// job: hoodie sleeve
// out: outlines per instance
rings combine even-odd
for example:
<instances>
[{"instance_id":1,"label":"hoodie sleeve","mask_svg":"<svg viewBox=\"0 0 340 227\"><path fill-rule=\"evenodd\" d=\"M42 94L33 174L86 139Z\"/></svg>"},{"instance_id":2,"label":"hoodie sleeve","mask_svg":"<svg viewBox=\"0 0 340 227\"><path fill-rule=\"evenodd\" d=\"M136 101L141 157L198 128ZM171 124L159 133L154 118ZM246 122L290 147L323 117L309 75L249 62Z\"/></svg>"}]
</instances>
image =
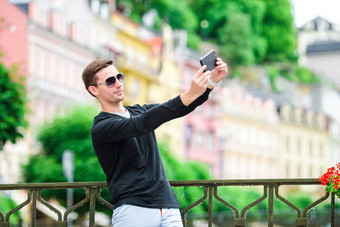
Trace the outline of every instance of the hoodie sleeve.
<instances>
[{"instance_id":1,"label":"hoodie sleeve","mask_svg":"<svg viewBox=\"0 0 340 227\"><path fill-rule=\"evenodd\" d=\"M150 132L154 130L164 123L177 117L179 113L183 111L187 108L182 102L179 96L166 102L158 105L154 105L144 112L136 116L132 116L129 118L123 118L118 116L110 115L104 113L97 116L94 121L91 130L91 135L92 139L98 142L114 142L122 140L128 138L142 135Z\"/></svg>"},{"instance_id":2,"label":"hoodie sleeve","mask_svg":"<svg viewBox=\"0 0 340 227\"><path fill-rule=\"evenodd\" d=\"M202 95L198 98L192 103L188 106L182 111L181 111L177 117L177 118L182 117L190 113L194 110L199 106L203 104L204 102L208 100L209 96L209 95L212 90L208 88L203 95Z\"/></svg>"}]
</instances>

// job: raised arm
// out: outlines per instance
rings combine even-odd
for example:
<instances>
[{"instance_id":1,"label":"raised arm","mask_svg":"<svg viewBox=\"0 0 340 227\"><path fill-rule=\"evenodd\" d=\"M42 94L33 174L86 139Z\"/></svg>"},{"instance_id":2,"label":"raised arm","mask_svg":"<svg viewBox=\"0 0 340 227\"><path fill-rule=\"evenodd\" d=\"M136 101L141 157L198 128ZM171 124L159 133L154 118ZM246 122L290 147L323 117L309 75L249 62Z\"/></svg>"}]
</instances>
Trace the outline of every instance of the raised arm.
<instances>
[{"instance_id":1,"label":"raised arm","mask_svg":"<svg viewBox=\"0 0 340 227\"><path fill-rule=\"evenodd\" d=\"M214 87L210 82L209 80L210 80L215 84L220 84L221 80L227 75L228 68L226 62L225 64L221 58L217 58L216 63L217 66L210 72L203 73L204 70L206 66L201 67L196 73L192 81L192 87L195 87L195 84L200 84L199 81L200 79L204 81L204 87L206 85L204 80L208 79L208 83L207 88L203 94L197 98L187 106L187 108L180 113L177 117L181 117L191 112L198 106L204 103L208 98L210 93Z\"/></svg>"},{"instance_id":2,"label":"raised arm","mask_svg":"<svg viewBox=\"0 0 340 227\"><path fill-rule=\"evenodd\" d=\"M205 67L207 66L202 66L195 74L192 79L191 83L190 88L181 94L180 96L182 103L186 106L188 106L198 98L205 92L208 87L209 83L209 78L211 74L211 72L210 71L204 72Z\"/></svg>"}]
</instances>

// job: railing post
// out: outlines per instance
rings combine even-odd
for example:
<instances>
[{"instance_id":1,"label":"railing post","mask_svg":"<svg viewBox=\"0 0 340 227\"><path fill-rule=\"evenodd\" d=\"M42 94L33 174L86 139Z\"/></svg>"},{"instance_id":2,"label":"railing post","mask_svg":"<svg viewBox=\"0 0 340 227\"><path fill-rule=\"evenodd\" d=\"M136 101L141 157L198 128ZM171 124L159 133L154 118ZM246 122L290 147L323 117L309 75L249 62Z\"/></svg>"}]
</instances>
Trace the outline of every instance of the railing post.
<instances>
[{"instance_id":1,"label":"railing post","mask_svg":"<svg viewBox=\"0 0 340 227\"><path fill-rule=\"evenodd\" d=\"M234 218L234 227L242 227L246 226L246 219L244 218Z\"/></svg>"},{"instance_id":2,"label":"railing post","mask_svg":"<svg viewBox=\"0 0 340 227\"><path fill-rule=\"evenodd\" d=\"M58 227L68 227L68 222L66 221L58 221L57 224Z\"/></svg>"},{"instance_id":3,"label":"railing post","mask_svg":"<svg viewBox=\"0 0 340 227\"><path fill-rule=\"evenodd\" d=\"M274 199L273 200L274 196L274 190L273 185L269 185L269 189L268 206L268 227L272 227L273 225L273 215L274 205L273 207L274 201L273 203Z\"/></svg>"},{"instance_id":4,"label":"railing post","mask_svg":"<svg viewBox=\"0 0 340 227\"><path fill-rule=\"evenodd\" d=\"M308 226L308 219L306 218L299 218L298 216L296 223L297 226L300 227L304 227Z\"/></svg>"},{"instance_id":5,"label":"railing post","mask_svg":"<svg viewBox=\"0 0 340 227\"><path fill-rule=\"evenodd\" d=\"M95 194L96 196L95 190L97 189L94 189L90 188L89 191L90 200L89 213L90 213L89 218L89 226L92 227L94 226L95 220L95 208L96 202L96 198Z\"/></svg>"},{"instance_id":6,"label":"railing post","mask_svg":"<svg viewBox=\"0 0 340 227\"><path fill-rule=\"evenodd\" d=\"M33 198L32 196L32 201L31 216L31 225L32 227L36 227L36 211L37 207L36 209L37 195L37 191L35 188L33 191L32 189Z\"/></svg>"},{"instance_id":7,"label":"railing post","mask_svg":"<svg viewBox=\"0 0 340 227\"><path fill-rule=\"evenodd\" d=\"M213 217L212 210L212 188L210 185L209 190L209 195L208 210L208 226L211 227L212 227L212 221Z\"/></svg>"},{"instance_id":8,"label":"railing post","mask_svg":"<svg viewBox=\"0 0 340 227\"><path fill-rule=\"evenodd\" d=\"M331 193L331 227L335 227L335 193L333 193L335 192Z\"/></svg>"}]
</instances>

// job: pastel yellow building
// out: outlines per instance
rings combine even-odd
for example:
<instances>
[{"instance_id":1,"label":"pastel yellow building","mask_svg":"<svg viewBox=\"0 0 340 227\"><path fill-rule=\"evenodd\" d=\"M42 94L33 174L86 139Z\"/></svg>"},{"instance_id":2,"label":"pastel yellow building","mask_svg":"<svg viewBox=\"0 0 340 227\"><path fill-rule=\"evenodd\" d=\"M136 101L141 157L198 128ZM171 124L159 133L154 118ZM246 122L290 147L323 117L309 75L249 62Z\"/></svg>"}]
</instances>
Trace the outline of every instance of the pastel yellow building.
<instances>
[{"instance_id":1,"label":"pastel yellow building","mask_svg":"<svg viewBox=\"0 0 340 227\"><path fill-rule=\"evenodd\" d=\"M239 83L229 83L224 89L222 93L223 100L221 117L223 118L223 125L220 130L220 135L223 140L223 145L222 149L223 155L223 177L227 179L239 179L278 178L278 168L279 138L279 120L277 116L275 103L271 100L262 100L249 94Z\"/></svg>"},{"instance_id":2,"label":"pastel yellow building","mask_svg":"<svg viewBox=\"0 0 340 227\"><path fill-rule=\"evenodd\" d=\"M300 108L294 108L290 105L284 105L279 108L279 112L281 121L280 130L280 144L279 169L280 177L285 178L319 178L326 169L329 162L329 151L328 147L329 143L329 138L328 134L326 116L323 114Z\"/></svg>"},{"instance_id":3,"label":"pastel yellow building","mask_svg":"<svg viewBox=\"0 0 340 227\"><path fill-rule=\"evenodd\" d=\"M116 39L114 44L114 48L116 52L116 57L115 62L118 70L123 72L126 76L125 85L125 90L126 94L124 102L125 105L142 104L149 103L150 101L148 92L152 83L156 82L157 74L156 65L152 63L154 57L152 53L152 46L146 42L147 37L144 38L140 36L137 31L142 30L141 26L118 12L112 13L111 23L117 28Z\"/></svg>"},{"instance_id":4,"label":"pastel yellow building","mask_svg":"<svg viewBox=\"0 0 340 227\"><path fill-rule=\"evenodd\" d=\"M174 49L173 40L173 35L172 30L170 26L165 23L162 28L162 45L161 64L160 71L158 75L156 83L153 83L149 92L151 101L156 103L163 102L175 97L180 94L180 82L181 80L180 69L175 63ZM182 118L180 118L166 123L156 131L157 136L161 139L169 143L171 151L179 157L183 155L182 151L184 140L183 130L184 126L184 122Z\"/></svg>"},{"instance_id":5,"label":"pastel yellow building","mask_svg":"<svg viewBox=\"0 0 340 227\"><path fill-rule=\"evenodd\" d=\"M161 103L170 99L180 94L180 71L174 62L173 45L173 36L172 31L169 25L164 25L162 29L162 35L157 37L155 34L150 34L145 28L117 12L112 14L111 21L117 28L115 50L117 52L116 63L118 70L122 71L126 76L125 87L126 97L125 95L124 105L142 104L149 103ZM182 147L183 139L182 133L183 123L183 119L179 119L166 123L156 130L157 137L161 140L166 140L169 144L172 151L178 151L177 155L182 153L177 147Z\"/></svg>"}]
</instances>

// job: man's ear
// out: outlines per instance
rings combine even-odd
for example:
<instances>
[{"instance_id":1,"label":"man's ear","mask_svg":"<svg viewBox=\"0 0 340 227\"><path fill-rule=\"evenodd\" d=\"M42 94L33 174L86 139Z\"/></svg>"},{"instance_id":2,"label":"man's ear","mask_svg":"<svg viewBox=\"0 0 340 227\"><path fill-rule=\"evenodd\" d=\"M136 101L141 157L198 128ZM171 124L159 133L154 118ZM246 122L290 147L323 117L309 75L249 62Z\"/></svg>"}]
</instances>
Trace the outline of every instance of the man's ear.
<instances>
[{"instance_id":1,"label":"man's ear","mask_svg":"<svg viewBox=\"0 0 340 227\"><path fill-rule=\"evenodd\" d=\"M97 89L95 86L89 86L88 89L93 96L97 97L98 94Z\"/></svg>"}]
</instances>

